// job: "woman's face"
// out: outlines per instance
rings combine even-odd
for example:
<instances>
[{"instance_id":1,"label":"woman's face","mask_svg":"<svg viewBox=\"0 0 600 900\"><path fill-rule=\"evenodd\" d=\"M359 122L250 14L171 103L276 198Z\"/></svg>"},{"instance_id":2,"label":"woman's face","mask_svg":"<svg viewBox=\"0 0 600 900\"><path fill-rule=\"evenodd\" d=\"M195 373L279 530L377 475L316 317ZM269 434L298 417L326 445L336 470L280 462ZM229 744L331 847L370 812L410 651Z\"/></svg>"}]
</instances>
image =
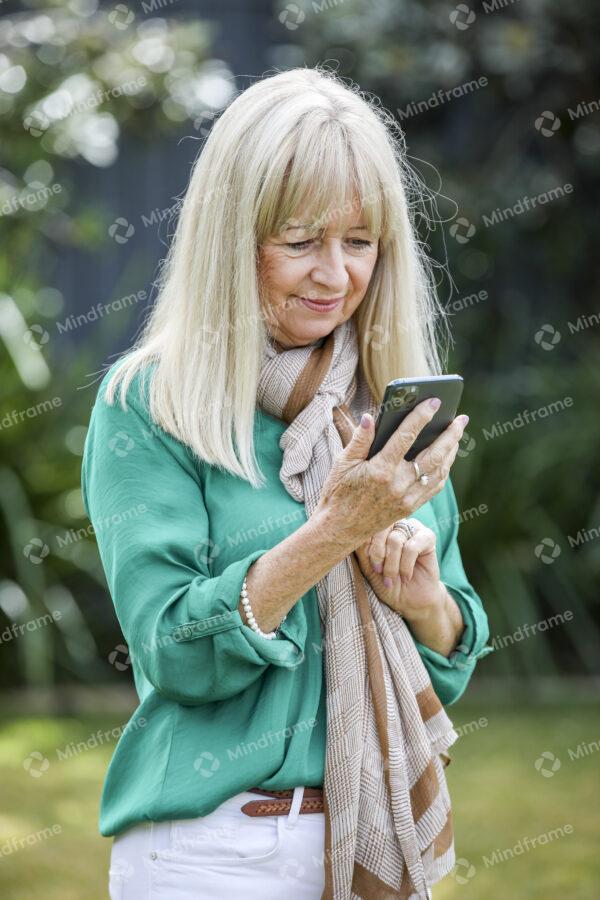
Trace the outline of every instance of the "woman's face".
<instances>
[{"instance_id":1,"label":"woman's face","mask_svg":"<svg viewBox=\"0 0 600 900\"><path fill-rule=\"evenodd\" d=\"M310 344L327 335L340 323L350 318L364 297L377 259L379 242L368 232L360 208L356 204L351 213L341 212L333 213L319 233L311 237L302 218L293 221L282 232L272 236L260 247L259 277L261 281L263 310L269 332L276 341L286 349Z\"/></svg>"}]
</instances>

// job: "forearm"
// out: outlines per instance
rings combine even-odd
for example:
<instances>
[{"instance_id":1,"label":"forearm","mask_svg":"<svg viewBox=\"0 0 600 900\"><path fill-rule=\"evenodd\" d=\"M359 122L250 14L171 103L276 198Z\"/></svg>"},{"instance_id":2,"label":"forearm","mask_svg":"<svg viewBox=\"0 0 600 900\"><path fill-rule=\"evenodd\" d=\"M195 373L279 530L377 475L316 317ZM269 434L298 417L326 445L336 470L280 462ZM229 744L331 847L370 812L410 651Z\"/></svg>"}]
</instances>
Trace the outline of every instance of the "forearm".
<instances>
[{"instance_id":1,"label":"forearm","mask_svg":"<svg viewBox=\"0 0 600 900\"><path fill-rule=\"evenodd\" d=\"M465 628L465 624L459 606L440 581L440 591L438 599L426 612L416 617L404 618L416 640L435 651L446 657L455 649Z\"/></svg>"},{"instance_id":2,"label":"forearm","mask_svg":"<svg viewBox=\"0 0 600 900\"><path fill-rule=\"evenodd\" d=\"M256 622L263 631L269 632L278 626L283 618L299 599L337 564L351 553L356 545L348 538L341 536L332 517L326 512L316 512L301 527L259 558L249 567L246 578L248 596ZM243 623L248 622L240 599L238 607Z\"/></svg>"}]
</instances>

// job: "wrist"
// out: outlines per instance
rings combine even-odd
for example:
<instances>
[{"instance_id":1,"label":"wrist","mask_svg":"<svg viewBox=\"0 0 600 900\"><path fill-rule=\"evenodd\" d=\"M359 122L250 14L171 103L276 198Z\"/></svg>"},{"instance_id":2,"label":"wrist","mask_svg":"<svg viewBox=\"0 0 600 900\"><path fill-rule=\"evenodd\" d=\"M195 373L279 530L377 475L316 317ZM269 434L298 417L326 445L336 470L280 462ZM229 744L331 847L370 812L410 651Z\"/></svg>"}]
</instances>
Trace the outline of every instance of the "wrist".
<instances>
[{"instance_id":1,"label":"wrist","mask_svg":"<svg viewBox=\"0 0 600 900\"><path fill-rule=\"evenodd\" d=\"M432 599L432 603L415 618L405 617L413 635L419 642L446 657L455 649L464 631L464 623L460 608L443 583L440 582L440 589Z\"/></svg>"},{"instance_id":2,"label":"wrist","mask_svg":"<svg viewBox=\"0 0 600 900\"><path fill-rule=\"evenodd\" d=\"M426 625L430 622L437 621L447 616L448 612L448 601L451 599L444 584L440 580L436 588L431 593L428 604L403 612L403 616L409 624L419 624Z\"/></svg>"},{"instance_id":3,"label":"wrist","mask_svg":"<svg viewBox=\"0 0 600 900\"><path fill-rule=\"evenodd\" d=\"M339 561L347 556L369 539L370 533L364 536L356 534L356 530L348 524L347 520L341 518L333 508L325 506L318 506L307 522L318 533L320 541L330 546L334 556L339 557Z\"/></svg>"}]
</instances>

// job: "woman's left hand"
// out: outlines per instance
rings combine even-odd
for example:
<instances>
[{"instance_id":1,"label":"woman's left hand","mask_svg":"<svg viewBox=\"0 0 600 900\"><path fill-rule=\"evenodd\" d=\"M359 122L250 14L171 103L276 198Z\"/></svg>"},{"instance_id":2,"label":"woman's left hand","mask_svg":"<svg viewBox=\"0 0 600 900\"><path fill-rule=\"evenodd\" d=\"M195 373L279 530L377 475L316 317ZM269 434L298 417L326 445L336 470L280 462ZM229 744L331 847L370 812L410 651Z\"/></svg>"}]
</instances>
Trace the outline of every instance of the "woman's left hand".
<instances>
[{"instance_id":1,"label":"woman's left hand","mask_svg":"<svg viewBox=\"0 0 600 900\"><path fill-rule=\"evenodd\" d=\"M368 541L355 550L362 573L369 581L378 598L411 622L426 617L440 607L447 590L441 582L436 553L436 534L415 518L406 519L414 527L414 534L410 539L404 530L395 530L391 527L377 533ZM380 573L372 567L378 564L381 568ZM392 579L386 585L385 578Z\"/></svg>"}]
</instances>

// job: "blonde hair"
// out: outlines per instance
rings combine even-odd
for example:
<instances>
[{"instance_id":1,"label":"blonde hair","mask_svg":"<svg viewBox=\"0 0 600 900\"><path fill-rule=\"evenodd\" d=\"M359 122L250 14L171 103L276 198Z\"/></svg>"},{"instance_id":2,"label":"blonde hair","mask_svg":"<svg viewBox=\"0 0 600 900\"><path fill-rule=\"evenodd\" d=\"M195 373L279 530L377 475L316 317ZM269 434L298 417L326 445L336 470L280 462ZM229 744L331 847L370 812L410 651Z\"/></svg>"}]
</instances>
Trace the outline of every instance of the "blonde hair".
<instances>
[{"instance_id":1,"label":"blonde hair","mask_svg":"<svg viewBox=\"0 0 600 900\"><path fill-rule=\"evenodd\" d=\"M319 69L295 69L262 79L238 95L218 119L195 162L170 247L159 275L157 300L133 348L114 364L115 371L108 380L105 398L111 405L120 382L122 407L131 381L138 371L144 379L147 364L154 363L149 395L149 414L160 427L191 448L198 458L261 487L266 483L255 456L253 434L257 387L268 335L260 300L258 247L276 232L301 208L309 208L321 222L334 210L350 208L358 192L367 226L379 240L379 255L366 295L355 311L361 368L376 402L381 402L386 384L395 377L443 373L436 339L438 322L447 322L436 295L432 265L419 244L414 225L414 207L422 203L427 192L406 159L403 137L390 113L330 72Z\"/></svg>"}]
</instances>

